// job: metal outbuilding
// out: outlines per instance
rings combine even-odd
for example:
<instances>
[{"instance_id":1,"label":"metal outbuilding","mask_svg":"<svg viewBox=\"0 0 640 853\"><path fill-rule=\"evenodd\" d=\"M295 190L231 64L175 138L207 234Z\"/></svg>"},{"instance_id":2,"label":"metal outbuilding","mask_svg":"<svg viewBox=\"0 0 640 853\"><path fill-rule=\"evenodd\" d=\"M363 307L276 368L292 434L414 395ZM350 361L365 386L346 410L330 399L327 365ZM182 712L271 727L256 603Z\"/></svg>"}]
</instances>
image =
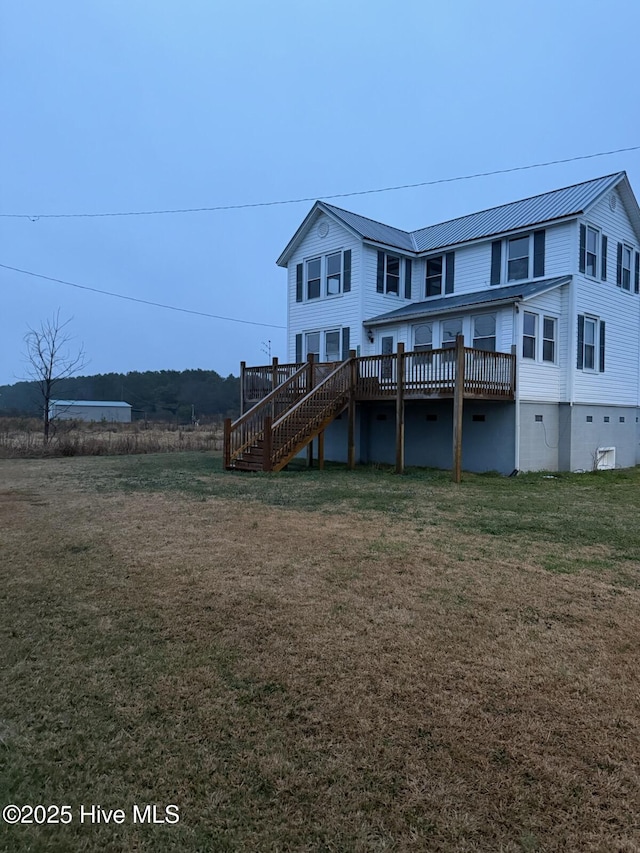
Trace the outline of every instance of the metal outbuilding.
<instances>
[{"instance_id":1,"label":"metal outbuilding","mask_svg":"<svg viewBox=\"0 0 640 853\"><path fill-rule=\"evenodd\" d=\"M118 401L59 400L50 400L50 420L75 420L100 422L101 421L127 423L131 423L132 406L126 402Z\"/></svg>"}]
</instances>

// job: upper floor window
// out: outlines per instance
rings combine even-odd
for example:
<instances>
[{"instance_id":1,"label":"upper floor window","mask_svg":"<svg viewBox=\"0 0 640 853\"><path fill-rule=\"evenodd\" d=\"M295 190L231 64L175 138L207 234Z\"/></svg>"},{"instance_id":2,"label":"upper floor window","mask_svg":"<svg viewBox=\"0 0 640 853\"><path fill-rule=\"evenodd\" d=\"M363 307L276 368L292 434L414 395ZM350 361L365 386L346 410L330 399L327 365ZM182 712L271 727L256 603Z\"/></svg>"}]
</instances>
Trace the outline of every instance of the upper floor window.
<instances>
[{"instance_id":1,"label":"upper floor window","mask_svg":"<svg viewBox=\"0 0 640 853\"><path fill-rule=\"evenodd\" d=\"M604 281L607 277L607 247L608 241L607 236L603 234L596 228L590 225L580 224L579 271L593 278L599 277Z\"/></svg>"},{"instance_id":2,"label":"upper floor window","mask_svg":"<svg viewBox=\"0 0 640 853\"><path fill-rule=\"evenodd\" d=\"M545 272L545 230L539 230L529 234L493 241L491 249L491 267L490 284L494 285L544 276Z\"/></svg>"},{"instance_id":3,"label":"upper floor window","mask_svg":"<svg viewBox=\"0 0 640 853\"><path fill-rule=\"evenodd\" d=\"M523 319L523 343L522 354L523 358L536 359L537 339L537 327L538 315L531 312L524 312Z\"/></svg>"},{"instance_id":4,"label":"upper floor window","mask_svg":"<svg viewBox=\"0 0 640 853\"><path fill-rule=\"evenodd\" d=\"M617 285L626 290L631 290L632 263L633 251L629 246L618 242L618 266Z\"/></svg>"},{"instance_id":5,"label":"upper floor window","mask_svg":"<svg viewBox=\"0 0 640 853\"><path fill-rule=\"evenodd\" d=\"M443 255L434 256L426 259L425 290L425 297L430 297L440 295L443 293L452 293L454 289L454 274L455 256L454 252L450 252Z\"/></svg>"},{"instance_id":6,"label":"upper floor window","mask_svg":"<svg viewBox=\"0 0 640 853\"><path fill-rule=\"evenodd\" d=\"M314 300L323 297L337 296L350 291L351 287L351 250L344 250L306 260L296 266L296 302Z\"/></svg>"},{"instance_id":7,"label":"upper floor window","mask_svg":"<svg viewBox=\"0 0 640 853\"><path fill-rule=\"evenodd\" d=\"M389 294L411 299L411 292L412 263L410 258L402 258L396 255L378 251L377 256L377 266L376 289L378 293Z\"/></svg>"}]
</instances>

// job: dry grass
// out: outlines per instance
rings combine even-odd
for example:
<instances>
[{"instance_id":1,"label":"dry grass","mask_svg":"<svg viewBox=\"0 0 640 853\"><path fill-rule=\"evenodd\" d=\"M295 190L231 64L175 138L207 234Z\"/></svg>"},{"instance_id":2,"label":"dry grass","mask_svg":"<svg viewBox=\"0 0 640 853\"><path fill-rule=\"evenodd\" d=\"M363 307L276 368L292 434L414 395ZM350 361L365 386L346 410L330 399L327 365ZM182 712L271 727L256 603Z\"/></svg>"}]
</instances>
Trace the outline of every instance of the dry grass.
<instances>
[{"instance_id":1,"label":"dry grass","mask_svg":"<svg viewBox=\"0 0 640 853\"><path fill-rule=\"evenodd\" d=\"M603 484L601 516L614 509L630 536L621 544L595 532L586 544L568 546L554 526L556 510L539 508L534 485L528 495L529 512L507 523L527 484L477 477L458 490L443 480L398 479L397 507L404 489L409 496L401 513L355 507L373 491L375 481L351 475L352 499L341 496L345 478L339 472L284 478L237 478L199 464L198 487L189 495L166 486L177 469L164 468L163 489L154 488L152 459L143 492L123 460L3 461L0 506L4 685L0 690L0 798L5 802L95 803L129 809L134 802L178 803L182 821L175 827L72 827L10 829L2 850L359 851L635 851L640 850L638 643L638 476L544 482L565 514L564 525L597 515L598 483ZM289 485L298 507L273 507L279 484ZM502 528L485 531L481 504L492 503ZM325 488L328 503L302 510L306 492Z\"/></svg>"},{"instance_id":2,"label":"dry grass","mask_svg":"<svg viewBox=\"0 0 640 853\"><path fill-rule=\"evenodd\" d=\"M177 427L170 424L137 422L126 424L89 423L78 421L61 421L53 423L50 441L45 445L43 441L42 423L36 418L0 418L0 458L36 458L58 456L92 456L119 455L193 451L221 451L223 440L222 426L218 422L206 425Z\"/></svg>"}]
</instances>

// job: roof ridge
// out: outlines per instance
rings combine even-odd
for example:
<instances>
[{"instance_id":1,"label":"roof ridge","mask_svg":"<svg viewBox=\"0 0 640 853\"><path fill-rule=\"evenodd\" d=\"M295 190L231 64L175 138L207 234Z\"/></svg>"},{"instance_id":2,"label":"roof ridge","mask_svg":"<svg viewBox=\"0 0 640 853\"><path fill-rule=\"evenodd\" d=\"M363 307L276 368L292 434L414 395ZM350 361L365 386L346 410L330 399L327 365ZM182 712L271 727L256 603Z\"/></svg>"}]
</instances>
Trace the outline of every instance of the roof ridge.
<instances>
[{"instance_id":1,"label":"roof ridge","mask_svg":"<svg viewBox=\"0 0 640 853\"><path fill-rule=\"evenodd\" d=\"M468 217L475 216L538 198L544 196L550 195L572 189L579 186L583 186L610 178L626 176L625 170L569 185L515 200L468 213L445 220L439 221L407 233L413 237L416 233L428 230L428 229L454 222Z\"/></svg>"}]
</instances>

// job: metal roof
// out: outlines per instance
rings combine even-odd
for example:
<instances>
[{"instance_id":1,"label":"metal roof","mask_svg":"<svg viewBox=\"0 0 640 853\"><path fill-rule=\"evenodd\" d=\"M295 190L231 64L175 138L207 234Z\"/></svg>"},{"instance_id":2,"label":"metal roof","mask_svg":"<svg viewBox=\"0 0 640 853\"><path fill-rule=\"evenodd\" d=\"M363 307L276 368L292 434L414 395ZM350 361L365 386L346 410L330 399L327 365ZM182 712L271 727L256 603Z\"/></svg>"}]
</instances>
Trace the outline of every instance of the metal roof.
<instances>
[{"instance_id":1,"label":"metal roof","mask_svg":"<svg viewBox=\"0 0 640 853\"><path fill-rule=\"evenodd\" d=\"M581 214L602 194L613 187L626 175L623 171L610 175L482 211L412 232L417 251L421 252L521 229L540 223Z\"/></svg>"},{"instance_id":2,"label":"metal roof","mask_svg":"<svg viewBox=\"0 0 640 853\"><path fill-rule=\"evenodd\" d=\"M461 294L407 304L395 310L364 321L364 325L374 326L428 316L449 313L470 308L512 303L516 301L529 299L542 293L570 283L572 276L563 276L522 284L503 287L493 287L471 293Z\"/></svg>"},{"instance_id":3,"label":"metal roof","mask_svg":"<svg viewBox=\"0 0 640 853\"><path fill-rule=\"evenodd\" d=\"M616 173L499 206L409 232L385 224L321 201L316 202L278 259L278 265L286 266L293 252L306 233L318 211L322 211L336 219L362 239L412 254L431 252L474 240L490 238L495 235L517 231L547 222L576 216L585 212L604 194L619 185L620 194L637 231L640 236L640 209L631 189L625 171Z\"/></svg>"},{"instance_id":4,"label":"metal roof","mask_svg":"<svg viewBox=\"0 0 640 853\"><path fill-rule=\"evenodd\" d=\"M416 252L416 246L411 233L393 227L342 209L321 201L319 205L336 216L346 224L356 231L361 237L411 252Z\"/></svg>"},{"instance_id":5,"label":"metal roof","mask_svg":"<svg viewBox=\"0 0 640 853\"><path fill-rule=\"evenodd\" d=\"M79 400L50 400L50 406L78 406L111 407L123 407L132 408L131 404L121 401L101 401Z\"/></svg>"}]
</instances>

